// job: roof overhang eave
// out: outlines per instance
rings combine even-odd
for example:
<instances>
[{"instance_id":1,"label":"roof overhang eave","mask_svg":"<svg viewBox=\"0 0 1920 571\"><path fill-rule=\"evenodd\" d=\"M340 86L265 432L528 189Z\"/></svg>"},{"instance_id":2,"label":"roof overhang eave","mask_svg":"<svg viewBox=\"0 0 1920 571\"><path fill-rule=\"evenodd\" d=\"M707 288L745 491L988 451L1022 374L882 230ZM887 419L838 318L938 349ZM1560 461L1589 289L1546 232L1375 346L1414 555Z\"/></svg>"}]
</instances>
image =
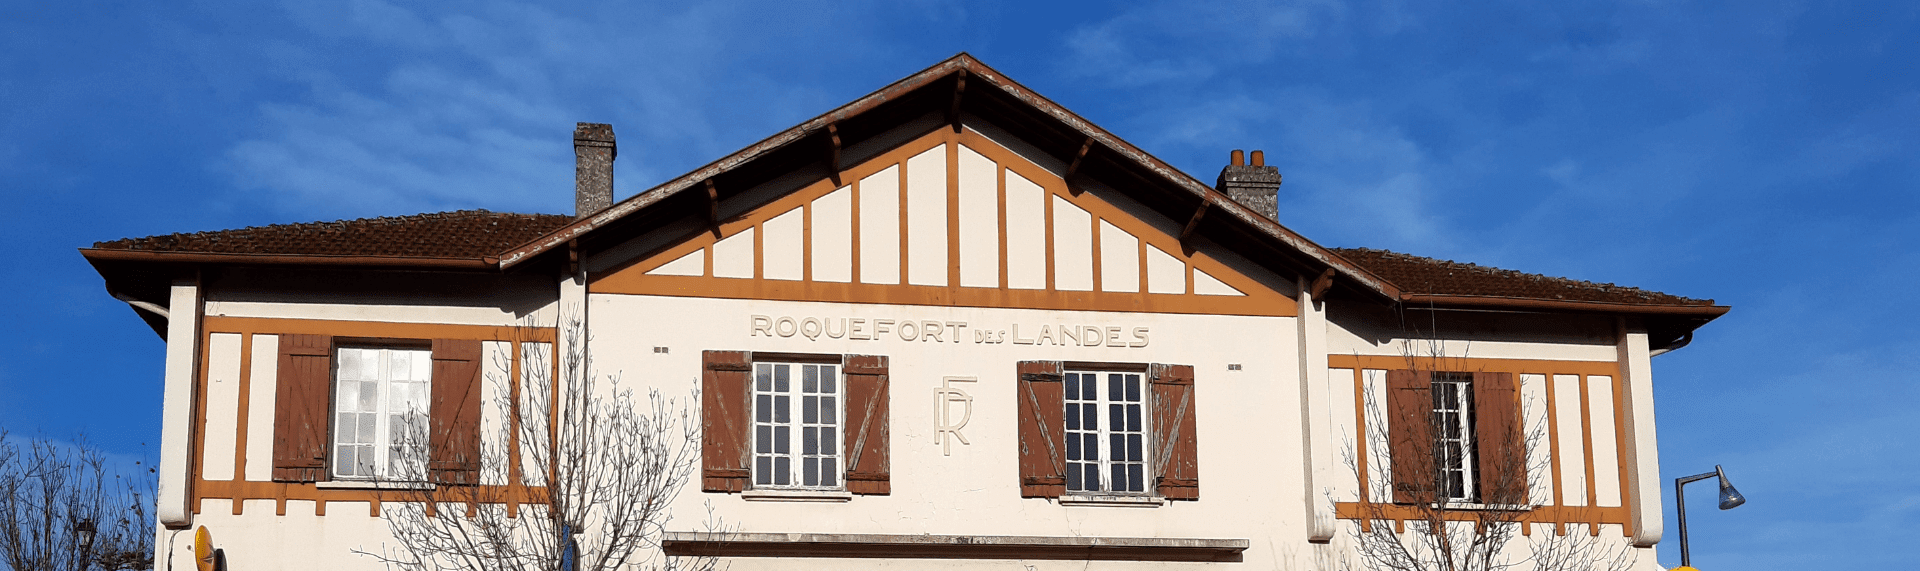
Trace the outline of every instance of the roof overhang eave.
<instances>
[{"instance_id":1,"label":"roof overhang eave","mask_svg":"<svg viewBox=\"0 0 1920 571\"><path fill-rule=\"evenodd\" d=\"M82 248L80 253L91 262L135 262L189 264L316 266L343 267L415 268L420 269L488 271L501 268L497 258L487 257L464 258L388 256L353 256L169 252Z\"/></svg>"}]
</instances>

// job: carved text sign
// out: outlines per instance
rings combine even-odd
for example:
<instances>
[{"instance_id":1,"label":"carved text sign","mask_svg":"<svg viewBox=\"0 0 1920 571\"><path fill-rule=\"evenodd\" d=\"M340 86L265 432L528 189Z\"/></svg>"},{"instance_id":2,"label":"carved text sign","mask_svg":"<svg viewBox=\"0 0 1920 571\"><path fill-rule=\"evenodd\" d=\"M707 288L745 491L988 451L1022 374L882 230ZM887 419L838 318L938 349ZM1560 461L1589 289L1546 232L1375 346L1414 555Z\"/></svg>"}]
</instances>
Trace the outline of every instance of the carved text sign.
<instances>
[{"instance_id":1,"label":"carved text sign","mask_svg":"<svg viewBox=\"0 0 1920 571\"><path fill-rule=\"evenodd\" d=\"M1148 327L1101 326L1072 324L1011 324L1004 327L972 326L966 321L951 321L837 317L806 317L750 315L749 335L787 338L800 337L812 341L827 339L914 342L996 344L1049 345L1093 347L1148 347L1150 331Z\"/></svg>"}]
</instances>

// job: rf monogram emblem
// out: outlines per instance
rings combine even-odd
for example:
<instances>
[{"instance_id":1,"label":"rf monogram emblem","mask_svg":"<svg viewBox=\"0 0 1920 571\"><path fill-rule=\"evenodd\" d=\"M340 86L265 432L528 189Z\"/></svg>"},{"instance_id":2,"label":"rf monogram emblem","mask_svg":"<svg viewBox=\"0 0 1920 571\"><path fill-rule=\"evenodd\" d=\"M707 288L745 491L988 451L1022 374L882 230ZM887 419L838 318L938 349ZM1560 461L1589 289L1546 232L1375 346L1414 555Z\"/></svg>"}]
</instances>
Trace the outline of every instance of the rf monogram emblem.
<instances>
[{"instance_id":1,"label":"rf monogram emblem","mask_svg":"<svg viewBox=\"0 0 1920 571\"><path fill-rule=\"evenodd\" d=\"M937 442L943 449L943 455L951 456L951 440L956 439L964 445L971 445L961 431L969 422L973 405L973 398L965 391L952 384L957 382L972 383L978 380L974 377L944 377L940 386L935 389L935 418Z\"/></svg>"}]
</instances>

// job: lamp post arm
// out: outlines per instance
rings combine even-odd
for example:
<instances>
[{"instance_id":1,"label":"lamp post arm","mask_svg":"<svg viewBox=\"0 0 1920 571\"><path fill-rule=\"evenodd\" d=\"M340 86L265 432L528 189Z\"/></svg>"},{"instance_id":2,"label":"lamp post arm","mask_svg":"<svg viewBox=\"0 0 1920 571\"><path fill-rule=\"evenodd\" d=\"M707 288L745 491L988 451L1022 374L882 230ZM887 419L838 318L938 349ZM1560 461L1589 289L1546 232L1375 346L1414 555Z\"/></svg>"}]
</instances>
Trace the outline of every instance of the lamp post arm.
<instances>
[{"instance_id":1,"label":"lamp post arm","mask_svg":"<svg viewBox=\"0 0 1920 571\"><path fill-rule=\"evenodd\" d=\"M1684 484L1715 477L1719 472L1709 472L1675 479L1676 501L1680 543L1682 559L1681 566L1690 568L1690 556L1688 540L1688 534L1684 496Z\"/></svg>"}]
</instances>

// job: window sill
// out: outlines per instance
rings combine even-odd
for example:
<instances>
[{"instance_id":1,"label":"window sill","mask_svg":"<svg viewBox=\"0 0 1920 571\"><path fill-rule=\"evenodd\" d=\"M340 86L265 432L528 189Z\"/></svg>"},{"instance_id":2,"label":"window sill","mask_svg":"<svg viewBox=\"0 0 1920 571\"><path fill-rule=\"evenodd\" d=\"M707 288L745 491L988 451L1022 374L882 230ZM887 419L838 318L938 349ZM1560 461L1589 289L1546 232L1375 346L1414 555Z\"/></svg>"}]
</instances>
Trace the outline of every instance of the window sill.
<instances>
[{"instance_id":1,"label":"window sill","mask_svg":"<svg viewBox=\"0 0 1920 571\"><path fill-rule=\"evenodd\" d=\"M323 481L314 483L317 489L354 489L377 490L434 490L436 485L426 482L405 482L346 480L344 481Z\"/></svg>"},{"instance_id":2,"label":"window sill","mask_svg":"<svg viewBox=\"0 0 1920 571\"><path fill-rule=\"evenodd\" d=\"M852 494L846 491L826 490L777 490L759 489L742 491L742 498L748 501L845 503L852 499Z\"/></svg>"},{"instance_id":3,"label":"window sill","mask_svg":"<svg viewBox=\"0 0 1920 571\"><path fill-rule=\"evenodd\" d=\"M1058 500L1059 504L1065 506L1139 507L1146 508L1160 507L1165 503L1164 499L1155 496L1133 495L1108 495L1071 494L1059 496Z\"/></svg>"}]
</instances>

